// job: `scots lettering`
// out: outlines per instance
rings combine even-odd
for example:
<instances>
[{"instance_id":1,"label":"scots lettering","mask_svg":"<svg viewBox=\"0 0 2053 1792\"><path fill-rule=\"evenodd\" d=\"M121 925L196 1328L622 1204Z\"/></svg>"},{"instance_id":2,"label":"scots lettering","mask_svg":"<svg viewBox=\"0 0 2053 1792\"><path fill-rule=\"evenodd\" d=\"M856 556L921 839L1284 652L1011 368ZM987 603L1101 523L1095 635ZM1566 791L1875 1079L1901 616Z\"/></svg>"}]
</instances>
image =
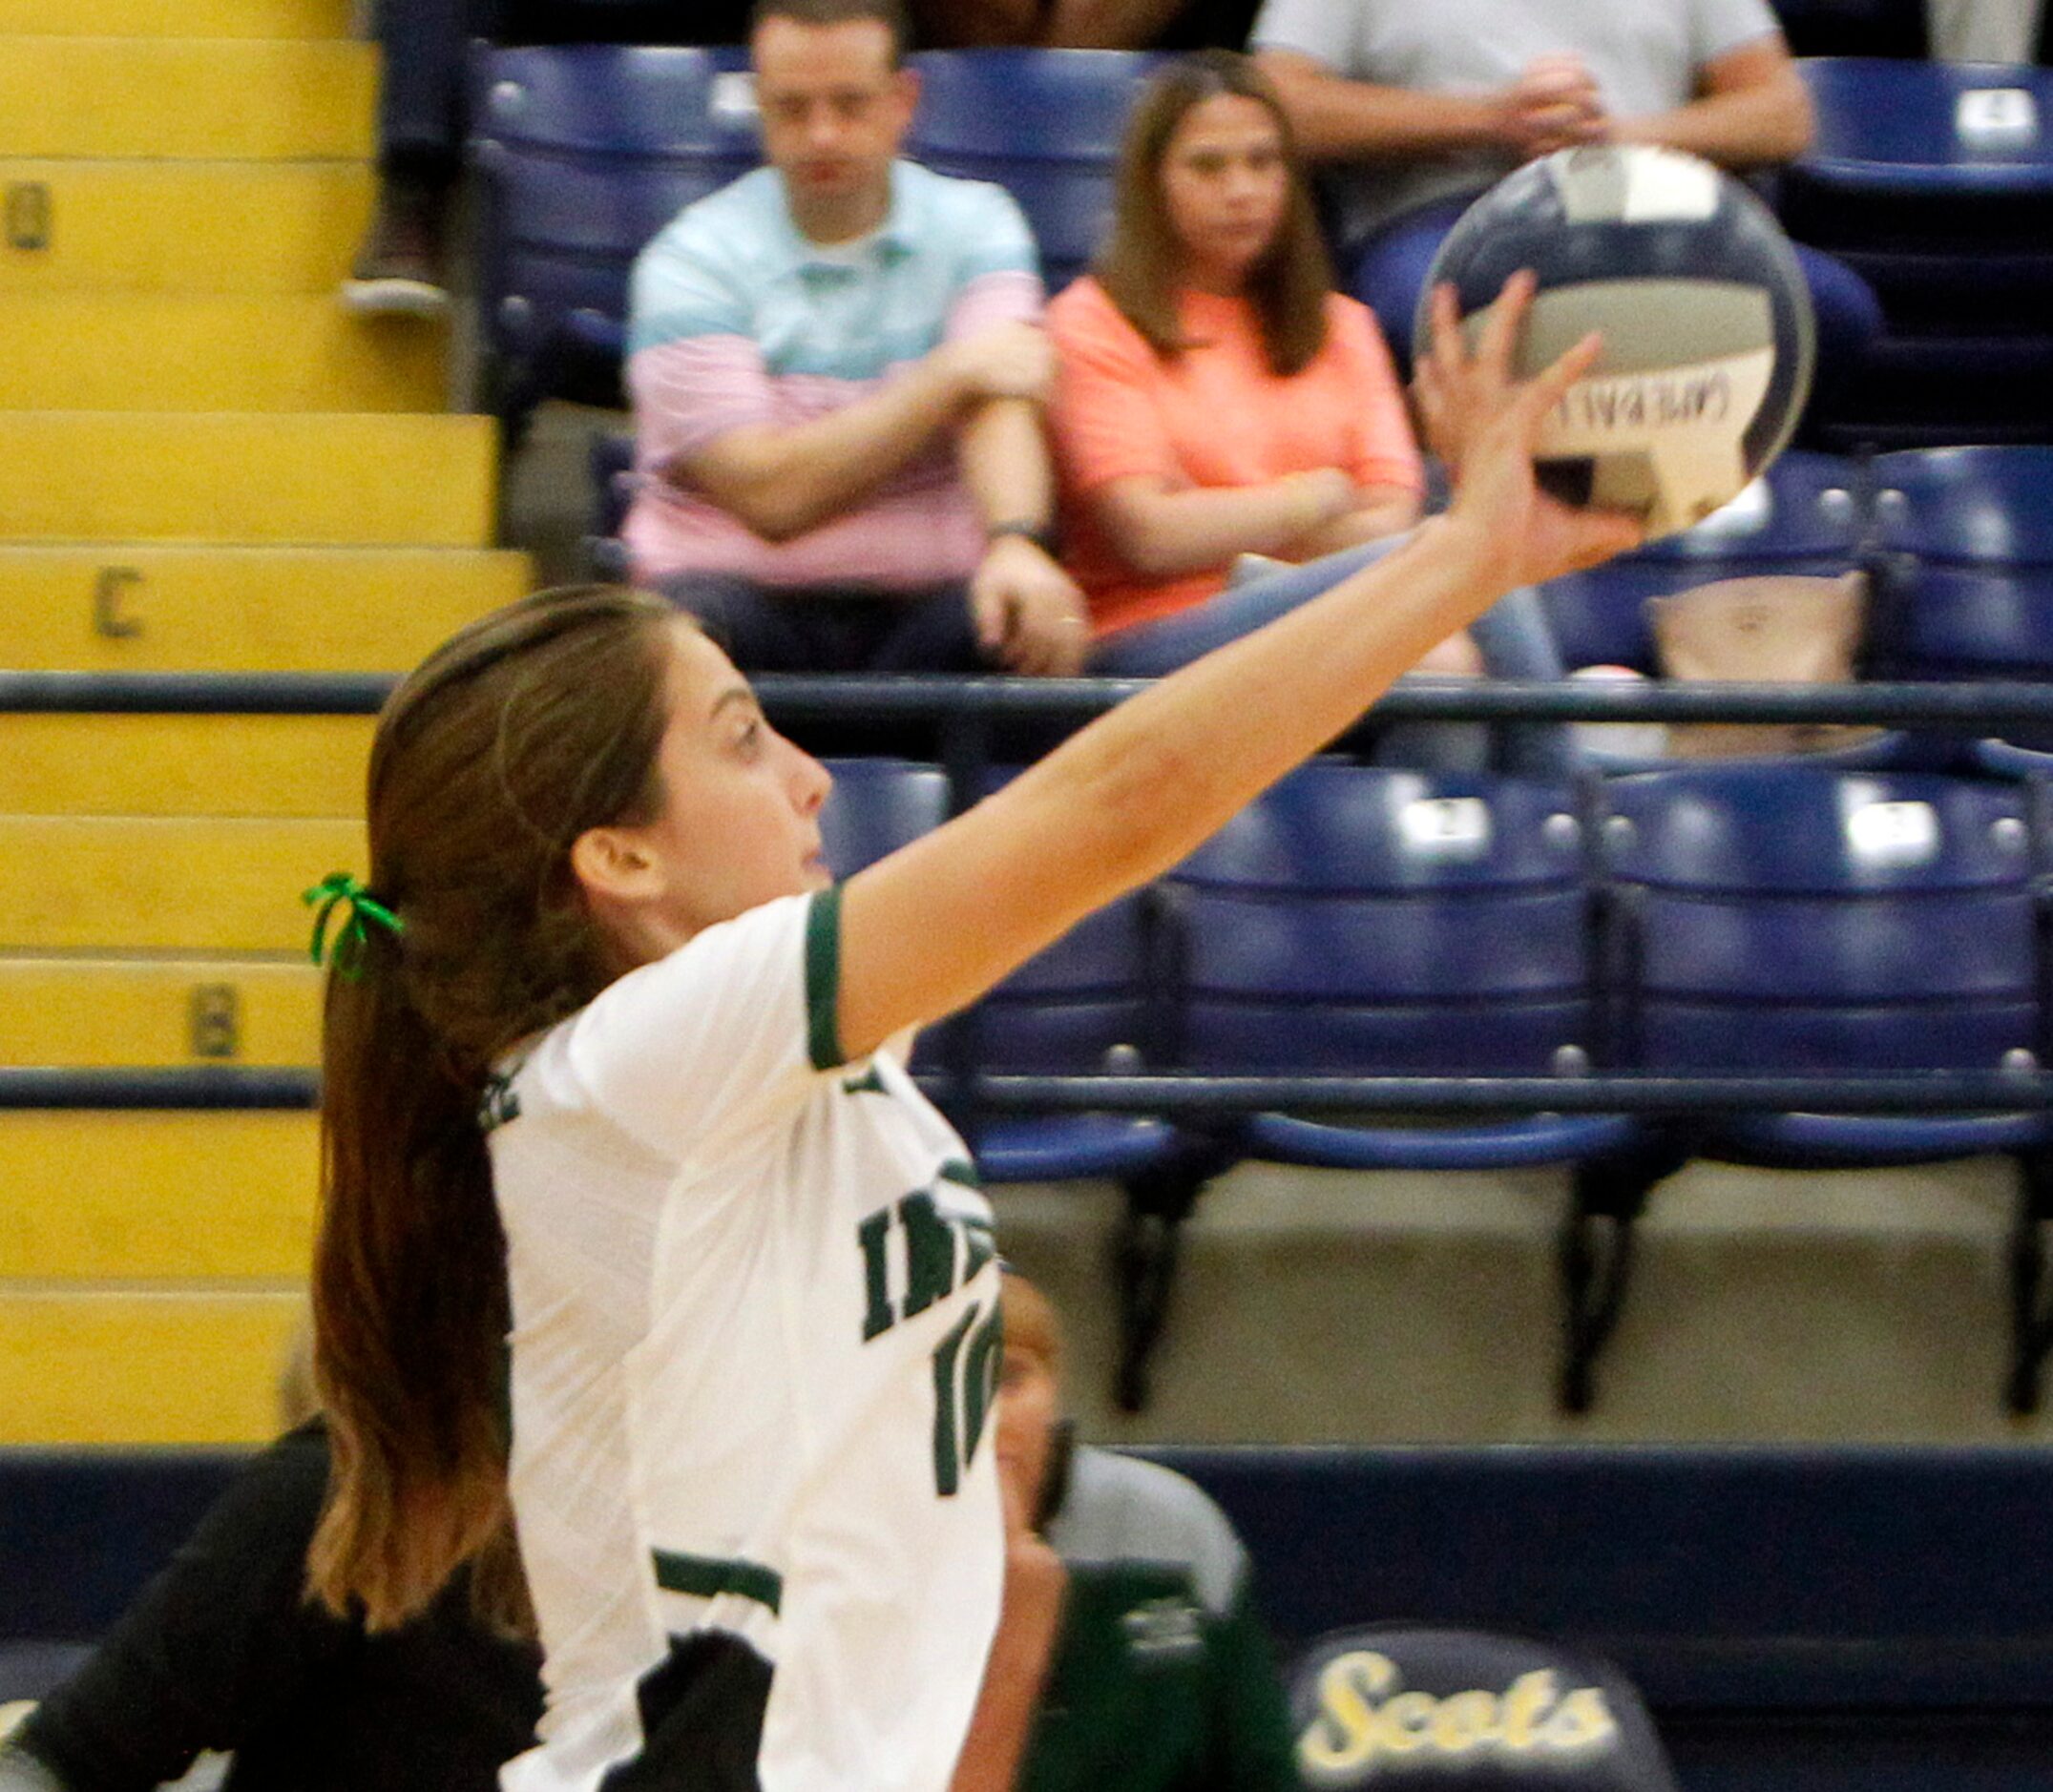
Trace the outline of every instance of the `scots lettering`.
<instances>
[{"instance_id":1,"label":"scots lettering","mask_svg":"<svg viewBox=\"0 0 2053 1792\"><path fill-rule=\"evenodd\" d=\"M1360 1650L1337 1656L1319 1674L1317 1712L1297 1740L1298 1761L1309 1785L1329 1787L1363 1783L1377 1765L1401 1757L1457 1759L1496 1757L1509 1763L1583 1756L1612 1743L1619 1732L1602 1686L1562 1689L1555 1672L1538 1671L1520 1676L1501 1694L1477 1688L1443 1697L1404 1689L1398 1666L1378 1652Z\"/></svg>"}]
</instances>

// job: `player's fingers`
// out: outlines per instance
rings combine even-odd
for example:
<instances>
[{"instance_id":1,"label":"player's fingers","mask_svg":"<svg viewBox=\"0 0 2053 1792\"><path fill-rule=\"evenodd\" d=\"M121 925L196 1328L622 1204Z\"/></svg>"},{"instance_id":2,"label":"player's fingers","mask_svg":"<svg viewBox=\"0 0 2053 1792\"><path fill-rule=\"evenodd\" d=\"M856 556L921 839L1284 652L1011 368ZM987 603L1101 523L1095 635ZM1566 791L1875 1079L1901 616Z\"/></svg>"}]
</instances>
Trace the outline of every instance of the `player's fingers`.
<instances>
[{"instance_id":1,"label":"player's fingers","mask_svg":"<svg viewBox=\"0 0 2053 1792\"><path fill-rule=\"evenodd\" d=\"M1446 384L1458 376L1465 361L1465 347L1455 288L1451 282L1438 282L1433 291L1431 302L1431 333L1430 351L1424 362L1438 383L1435 390L1444 390Z\"/></svg>"},{"instance_id":2,"label":"player's fingers","mask_svg":"<svg viewBox=\"0 0 2053 1792\"><path fill-rule=\"evenodd\" d=\"M1528 384L1519 396L1517 407L1526 419L1536 421L1556 406L1575 383L1583 377L1595 364L1602 352L1603 341L1601 334L1593 331L1586 335Z\"/></svg>"},{"instance_id":3,"label":"player's fingers","mask_svg":"<svg viewBox=\"0 0 2053 1792\"><path fill-rule=\"evenodd\" d=\"M1475 359L1477 366L1495 379L1507 379L1513 349L1536 288L1537 279L1531 269L1520 269L1507 280L1488 316L1477 346Z\"/></svg>"},{"instance_id":4,"label":"player's fingers","mask_svg":"<svg viewBox=\"0 0 2053 1792\"><path fill-rule=\"evenodd\" d=\"M1586 511L1574 513L1572 544L1574 562L1567 571L1583 571L1641 546L1644 538L1644 521L1635 516L1614 511Z\"/></svg>"}]
</instances>

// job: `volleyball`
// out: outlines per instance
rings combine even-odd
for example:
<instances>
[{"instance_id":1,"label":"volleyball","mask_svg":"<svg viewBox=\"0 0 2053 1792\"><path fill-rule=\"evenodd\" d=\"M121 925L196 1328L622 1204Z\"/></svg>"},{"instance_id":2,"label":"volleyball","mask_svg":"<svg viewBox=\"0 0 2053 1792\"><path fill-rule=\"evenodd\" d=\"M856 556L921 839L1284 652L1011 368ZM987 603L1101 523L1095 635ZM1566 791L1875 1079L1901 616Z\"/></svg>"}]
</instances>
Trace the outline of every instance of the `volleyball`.
<instances>
[{"instance_id":1,"label":"volleyball","mask_svg":"<svg viewBox=\"0 0 2053 1792\"><path fill-rule=\"evenodd\" d=\"M1816 333L1807 286L1793 249L1768 207L1744 185L1696 156L1647 146L1594 146L1558 152L1520 168L1479 198L1458 220L1435 258L1414 331L1422 353L1433 288L1451 283L1472 345L1508 277L1528 267L1538 288L1515 355L1520 377L1538 373L1592 329L1603 332L1603 356L1543 426L1536 455L1544 488L1566 502L1640 513L1651 538L1688 528L1736 496L1788 445L1811 387Z\"/></svg>"}]
</instances>

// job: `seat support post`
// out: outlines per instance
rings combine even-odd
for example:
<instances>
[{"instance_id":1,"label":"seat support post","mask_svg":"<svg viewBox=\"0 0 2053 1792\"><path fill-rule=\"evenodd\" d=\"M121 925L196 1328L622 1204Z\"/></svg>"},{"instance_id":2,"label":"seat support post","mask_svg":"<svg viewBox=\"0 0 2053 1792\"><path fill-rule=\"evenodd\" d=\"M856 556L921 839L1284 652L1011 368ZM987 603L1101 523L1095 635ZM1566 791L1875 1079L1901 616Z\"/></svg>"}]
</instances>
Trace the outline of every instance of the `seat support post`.
<instances>
[{"instance_id":1,"label":"seat support post","mask_svg":"<svg viewBox=\"0 0 2053 1792\"><path fill-rule=\"evenodd\" d=\"M1634 1229L1654 1185L1686 1160L1680 1148L1665 1143L1618 1157L1586 1160L1574 1167L1570 1199L1558 1236L1557 1258L1562 1300L1563 1344L1559 1387L1561 1408L1575 1415L1587 1412L1594 1404L1594 1371L1599 1356L1616 1329L1629 1281L1634 1253Z\"/></svg>"},{"instance_id":2,"label":"seat support post","mask_svg":"<svg viewBox=\"0 0 2053 1792\"><path fill-rule=\"evenodd\" d=\"M1173 1153L1169 1160L1124 1181L1125 1208L1114 1241L1112 1265L1118 1301L1119 1352L1115 1371L1114 1399L1121 1411L1137 1414L1145 1408L1149 1396L1149 1361L1166 1323L1180 1254L1182 1225L1193 1210L1205 1184L1224 1165L1224 1156L1195 1145Z\"/></svg>"},{"instance_id":3,"label":"seat support post","mask_svg":"<svg viewBox=\"0 0 2053 1792\"><path fill-rule=\"evenodd\" d=\"M2014 1416L2029 1416L2041 1409L2041 1372L2049 1350L2053 1348L2053 1305L2045 1287L2048 1224L2053 1222L2053 1152L2036 1148L2017 1154L2017 1196L2009 1249L2009 1273L2011 1299L2011 1345L2004 1404Z\"/></svg>"}]
</instances>

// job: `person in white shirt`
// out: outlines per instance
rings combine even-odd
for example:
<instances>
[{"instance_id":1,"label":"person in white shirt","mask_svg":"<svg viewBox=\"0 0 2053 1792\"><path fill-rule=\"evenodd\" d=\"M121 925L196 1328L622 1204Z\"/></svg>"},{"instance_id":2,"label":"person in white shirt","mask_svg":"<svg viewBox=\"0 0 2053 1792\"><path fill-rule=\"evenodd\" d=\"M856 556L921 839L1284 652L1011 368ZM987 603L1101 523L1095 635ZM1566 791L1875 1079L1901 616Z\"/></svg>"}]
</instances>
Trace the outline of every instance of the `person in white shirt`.
<instances>
[{"instance_id":1,"label":"person in white shirt","mask_svg":"<svg viewBox=\"0 0 2053 1792\"><path fill-rule=\"evenodd\" d=\"M1168 869L1265 787L1343 731L1395 677L1508 590L1598 561L1640 539L1632 519L1563 510L1535 490L1530 451L1541 418L1596 353L1594 339L1523 386L1507 370L1532 283L1519 280L1472 355L1449 330L1421 385L1430 419L1463 446L1456 504L1381 563L1122 704L969 812L838 885L820 857L826 771L768 726L750 689L705 633L652 595L591 588L532 596L462 630L404 682L381 717L368 781L369 885L338 874L314 892L343 923L328 989L324 1062L325 1211L314 1273L317 1378L331 1425L335 1472L308 1563L312 1594L377 1630L403 1621L513 1522L546 1667L539 1745L504 1769L507 1792L763 1787L763 1792L961 1792L1010 1785L1060 1604L1061 1566L1002 1498L990 1441L1001 1347L990 1213L968 1153L904 1071L908 1031L964 1007L1093 910Z\"/></svg>"}]
</instances>

